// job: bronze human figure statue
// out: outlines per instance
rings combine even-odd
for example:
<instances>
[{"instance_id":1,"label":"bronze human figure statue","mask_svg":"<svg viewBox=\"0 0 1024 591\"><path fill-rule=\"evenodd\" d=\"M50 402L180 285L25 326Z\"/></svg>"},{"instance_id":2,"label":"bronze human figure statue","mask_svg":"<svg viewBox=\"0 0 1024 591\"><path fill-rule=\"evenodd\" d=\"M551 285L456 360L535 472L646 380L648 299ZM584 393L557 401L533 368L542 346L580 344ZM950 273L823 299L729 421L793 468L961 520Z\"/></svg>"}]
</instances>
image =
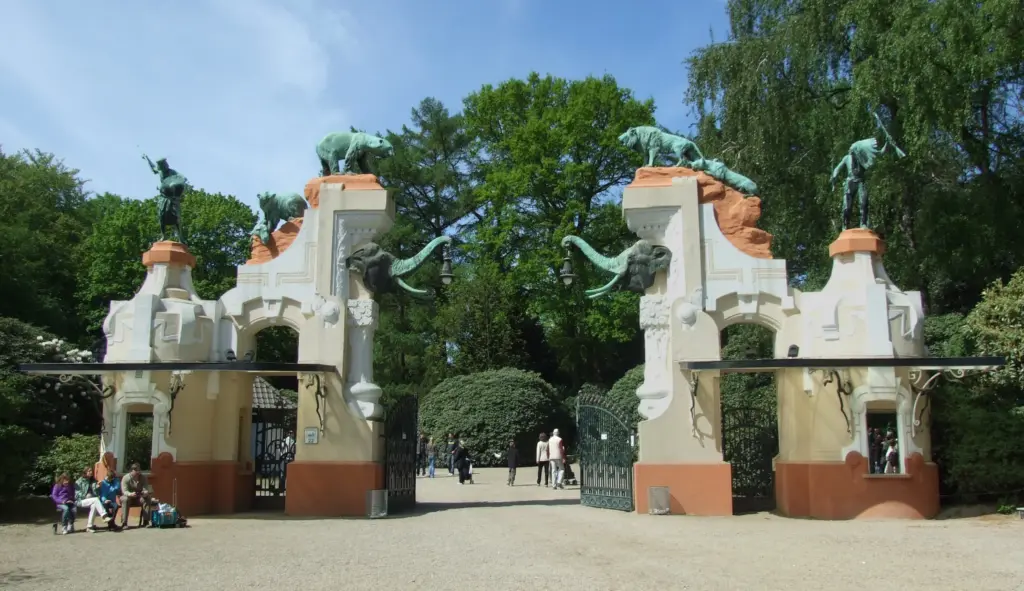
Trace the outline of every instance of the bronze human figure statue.
<instances>
[{"instance_id":1,"label":"bronze human figure statue","mask_svg":"<svg viewBox=\"0 0 1024 591\"><path fill-rule=\"evenodd\" d=\"M840 173L845 170L847 176L844 185L842 217L843 230L850 228L850 220L855 193L858 199L860 210L860 228L868 228L869 199L868 190L865 184L867 170L872 167L877 157L891 148L900 159L907 156L895 143L876 112L872 114L884 141L882 147L878 149L878 139L874 137L864 139L854 142L831 174L830 182L833 186Z\"/></svg>"},{"instance_id":2,"label":"bronze human figure statue","mask_svg":"<svg viewBox=\"0 0 1024 591\"><path fill-rule=\"evenodd\" d=\"M154 164L147 155L143 154L142 158L147 161L153 173L158 174L160 179L159 194L157 199L158 211L158 218L160 225L160 241L164 241L167 235L166 228L170 226L175 229L179 243L184 243L185 239L180 222L180 208L181 200L187 185L187 179L169 166L165 158L160 158Z\"/></svg>"}]
</instances>

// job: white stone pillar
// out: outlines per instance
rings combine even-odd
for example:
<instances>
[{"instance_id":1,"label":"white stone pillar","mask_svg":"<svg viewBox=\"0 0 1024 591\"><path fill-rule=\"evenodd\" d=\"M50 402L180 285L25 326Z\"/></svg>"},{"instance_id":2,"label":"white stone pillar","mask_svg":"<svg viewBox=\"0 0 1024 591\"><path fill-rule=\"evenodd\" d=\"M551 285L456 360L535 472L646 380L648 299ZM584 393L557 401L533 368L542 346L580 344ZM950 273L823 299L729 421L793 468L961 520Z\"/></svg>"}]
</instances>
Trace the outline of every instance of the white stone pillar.
<instances>
[{"instance_id":1,"label":"white stone pillar","mask_svg":"<svg viewBox=\"0 0 1024 591\"><path fill-rule=\"evenodd\" d=\"M669 335L670 301L665 295L647 295L640 298L640 310L639 319L640 327L644 332L645 356L644 381L635 392L640 400L638 410L642 416L649 419L661 415L668 406L672 389L672 383L668 365L669 357Z\"/></svg>"},{"instance_id":2,"label":"white stone pillar","mask_svg":"<svg viewBox=\"0 0 1024 591\"><path fill-rule=\"evenodd\" d=\"M366 420L380 418L383 410L379 403L382 392L381 388L373 383L373 367L374 337L378 316L378 306L373 299L349 299L347 305L348 309L347 336L349 351L349 361L346 378L346 391L350 399L355 401L359 411Z\"/></svg>"}]
</instances>

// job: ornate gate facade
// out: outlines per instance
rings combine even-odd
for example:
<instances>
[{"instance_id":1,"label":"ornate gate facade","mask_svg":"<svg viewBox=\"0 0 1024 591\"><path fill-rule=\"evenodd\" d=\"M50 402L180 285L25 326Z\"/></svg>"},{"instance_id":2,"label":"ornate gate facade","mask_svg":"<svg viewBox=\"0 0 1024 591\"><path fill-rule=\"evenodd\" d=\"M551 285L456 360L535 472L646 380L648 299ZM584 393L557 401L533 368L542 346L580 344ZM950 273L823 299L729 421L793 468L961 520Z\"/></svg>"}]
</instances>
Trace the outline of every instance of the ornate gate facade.
<instances>
[{"instance_id":1,"label":"ornate gate facade","mask_svg":"<svg viewBox=\"0 0 1024 591\"><path fill-rule=\"evenodd\" d=\"M403 398L387 411L385 422L385 474L388 493L388 513L397 513L413 509L416 502L416 451L418 432L418 399L414 396L408 396Z\"/></svg>"},{"instance_id":2,"label":"ornate gate facade","mask_svg":"<svg viewBox=\"0 0 1024 591\"><path fill-rule=\"evenodd\" d=\"M773 510L775 506L775 479L773 461L779 450L777 419L777 413L773 410L746 407L734 408L723 407L722 420L723 460L731 464L733 501L733 513L742 513Z\"/></svg>"},{"instance_id":3,"label":"ornate gate facade","mask_svg":"<svg viewBox=\"0 0 1024 591\"><path fill-rule=\"evenodd\" d=\"M295 458L295 432L297 420L297 405L260 378L256 378L253 385L252 426L252 449L254 480L253 510L284 510L286 490L287 467Z\"/></svg>"},{"instance_id":4,"label":"ornate gate facade","mask_svg":"<svg viewBox=\"0 0 1024 591\"><path fill-rule=\"evenodd\" d=\"M577 433L580 469L580 498L582 504L591 507L628 511L634 511L633 469L635 436L628 420L605 403L600 396L584 394L577 399Z\"/></svg>"}]
</instances>

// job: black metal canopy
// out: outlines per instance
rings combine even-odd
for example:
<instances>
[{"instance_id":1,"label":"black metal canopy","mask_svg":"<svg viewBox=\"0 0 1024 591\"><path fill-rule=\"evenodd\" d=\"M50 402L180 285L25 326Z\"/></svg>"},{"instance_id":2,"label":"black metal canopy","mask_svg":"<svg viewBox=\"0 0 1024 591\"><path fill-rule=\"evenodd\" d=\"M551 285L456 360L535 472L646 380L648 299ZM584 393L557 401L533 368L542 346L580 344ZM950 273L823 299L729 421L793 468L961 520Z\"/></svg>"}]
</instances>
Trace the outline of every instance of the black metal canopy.
<instances>
[{"instance_id":1,"label":"black metal canopy","mask_svg":"<svg viewBox=\"0 0 1024 591\"><path fill-rule=\"evenodd\" d=\"M302 373L336 373L338 369L334 365L305 363L257 362L236 361L234 362L121 362L99 363L37 363L21 364L16 367L20 372L39 375L92 375L121 372L146 371L206 372L247 373L261 375L282 375Z\"/></svg>"},{"instance_id":2,"label":"black metal canopy","mask_svg":"<svg viewBox=\"0 0 1024 591\"><path fill-rule=\"evenodd\" d=\"M1005 356L987 356L985 357L919 357L879 358L782 358L743 360L687 361L678 362L681 369L692 371L717 370L723 373L748 373L767 372L785 369L839 369L884 367L907 368L922 371L937 371L953 369L988 369L1005 366Z\"/></svg>"}]
</instances>

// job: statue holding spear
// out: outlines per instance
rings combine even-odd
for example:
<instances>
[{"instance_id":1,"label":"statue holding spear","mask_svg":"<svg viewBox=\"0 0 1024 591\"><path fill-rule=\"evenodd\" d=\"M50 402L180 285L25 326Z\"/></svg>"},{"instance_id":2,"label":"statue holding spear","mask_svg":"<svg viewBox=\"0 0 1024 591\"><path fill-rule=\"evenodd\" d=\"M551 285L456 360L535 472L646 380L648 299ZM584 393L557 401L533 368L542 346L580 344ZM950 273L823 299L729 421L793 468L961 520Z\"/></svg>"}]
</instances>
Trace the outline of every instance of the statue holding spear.
<instances>
[{"instance_id":1,"label":"statue holding spear","mask_svg":"<svg viewBox=\"0 0 1024 591\"><path fill-rule=\"evenodd\" d=\"M185 238L180 226L180 208L181 200L187 185L187 179L169 166L165 157L158 159L155 163L144 153L141 157L148 163L153 173L158 174L160 179L159 194L157 201L158 209L158 218L161 230L160 235L160 241L165 241L167 234L166 229L169 225L176 230L178 241L184 243Z\"/></svg>"},{"instance_id":2,"label":"statue holding spear","mask_svg":"<svg viewBox=\"0 0 1024 591\"><path fill-rule=\"evenodd\" d=\"M881 148L878 148L878 139L874 137L863 139L855 142L849 147L848 152L834 169L831 175L830 182L833 186L840 172L845 170L847 175L844 187L842 218L844 230L850 228L850 219L854 196L858 197L860 209L860 228L868 228L868 209L869 201L868 190L865 184L866 171L873 166L876 158L891 148L899 159L907 155L897 146L877 113L871 112L884 142Z\"/></svg>"}]
</instances>

